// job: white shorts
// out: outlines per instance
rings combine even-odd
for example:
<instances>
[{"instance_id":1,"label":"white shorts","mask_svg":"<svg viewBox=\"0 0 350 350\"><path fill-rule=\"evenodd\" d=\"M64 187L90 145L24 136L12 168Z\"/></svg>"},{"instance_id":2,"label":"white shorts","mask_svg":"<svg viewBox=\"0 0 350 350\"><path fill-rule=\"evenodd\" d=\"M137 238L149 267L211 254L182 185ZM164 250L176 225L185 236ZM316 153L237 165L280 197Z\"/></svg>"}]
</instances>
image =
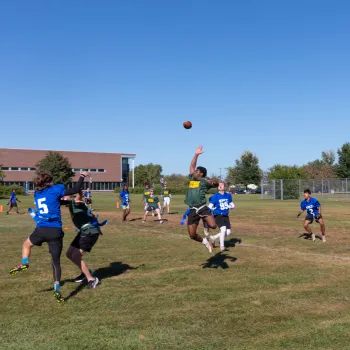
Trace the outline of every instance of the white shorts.
<instances>
[{"instance_id":1,"label":"white shorts","mask_svg":"<svg viewBox=\"0 0 350 350\"><path fill-rule=\"evenodd\" d=\"M170 205L170 197L164 197L163 202L164 200L164 205Z\"/></svg>"}]
</instances>

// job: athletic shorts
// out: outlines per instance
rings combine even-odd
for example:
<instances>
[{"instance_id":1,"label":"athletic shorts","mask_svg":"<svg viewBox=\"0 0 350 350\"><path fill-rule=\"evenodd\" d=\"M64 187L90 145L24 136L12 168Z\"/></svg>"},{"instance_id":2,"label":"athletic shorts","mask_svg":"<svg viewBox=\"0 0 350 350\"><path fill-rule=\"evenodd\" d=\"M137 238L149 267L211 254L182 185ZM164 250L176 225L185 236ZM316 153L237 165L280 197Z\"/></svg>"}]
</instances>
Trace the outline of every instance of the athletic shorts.
<instances>
[{"instance_id":1,"label":"athletic shorts","mask_svg":"<svg viewBox=\"0 0 350 350\"><path fill-rule=\"evenodd\" d=\"M62 248L63 244L63 241L64 233L61 228L53 227L36 227L34 231L29 237L30 240L33 245L37 246L41 246L44 242L48 243L49 247L52 246L57 246L61 248Z\"/></svg>"},{"instance_id":2,"label":"athletic shorts","mask_svg":"<svg viewBox=\"0 0 350 350\"><path fill-rule=\"evenodd\" d=\"M220 228L224 226L226 226L227 229L231 229L230 221L229 216L218 215L214 215L215 221L218 227Z\"/></svg>"},{"instance_id":3,"label":"athletic shorts","mask_svg":"<svg viewBox=\"0 0 350 350\"><path fill-rule=\"evenodd\" d=\"M310 224L312 224L315 219L313 215L309 214L307 214L305 218L305 221L310 221ZM320 215L320 218L322 218L322 215ZM316 222L318 222L317 219Z\"/></svg>"},{"instance_id":4,"label":"athletic shorts","mask_svg":"<svg viewBox=\"0 0 350 350\"><path fill-rule=\"evenodd\" d=\"M205 206L198 211L195 209L191 209L189 214L188 215L187 224L190 225L194 224L198 225L201 219L208 216L211 216L212 214L208 207L206 206Z\"/></svg>"},{"instance_id":5,"label":"athletic shorts","mask_svg":"<svg viewBox=\"0 0 350 350\"><path fill-rule=\"evenodd\" d=\"M123 205L120 207L124 210L126 210L130 208L130 206L128 205Z\"/></svg>"},{"instance_id":6,"label":"athletic shorts","mask_svg":"<svg viewBox=\"0 0 350 350\"><path fill-rule=\"evenodd\" d=\"M80 231L76 236L70 245L85 252L90 252L93 247L96 243L101 233L100 228L98 227L92 227Z\"/></svg>"},{"instance_id":7,"label":"athletic shorts","mask_svg":"<svg viewBox=\"0 0 350 350\"><path fill-rule=\"evenodd\" d=\"M170 197L164 197L163 202L164 200L164 205L170 205Z\"/></svg>"},{"instance_id":8,"label":"athletic shorts","mask_svg":"<svg viewBox=\"0 0 350 350\"><path fill-rule=\"evenodd\" d=\"M91 204L92 202L93 201L89 198L85 198L85 204Z\"/></svg>"},{"instance_id":9,"label":"athletic shorts","mask_svg":"<svg viewBox=\"0 0 350 350\"><path fill-rule=\"evenodd\" d=\"M151 212L152 210L156 210L160 208L156 207L147 206L145 209L146 211Z\"/></svg>"},{"instance_id":10,"label":"athletic shorts","mask_svg":"<svg viewBox=\"0 0 350 350\"><path fill-rule=\"evenodd\" d=\"M17 202L10 202L10 208L17 207L18 207L17 204Z\"/></svg>"}]
</instances>

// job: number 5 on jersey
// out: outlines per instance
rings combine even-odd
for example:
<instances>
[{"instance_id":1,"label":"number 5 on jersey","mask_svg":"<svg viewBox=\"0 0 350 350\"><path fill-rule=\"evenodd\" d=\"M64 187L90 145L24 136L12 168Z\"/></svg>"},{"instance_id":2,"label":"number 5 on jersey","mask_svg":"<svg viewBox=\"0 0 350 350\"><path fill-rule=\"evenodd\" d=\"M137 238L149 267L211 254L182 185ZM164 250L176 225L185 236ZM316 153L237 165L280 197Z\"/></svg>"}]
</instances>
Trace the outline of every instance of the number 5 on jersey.
<instances>
[{"instance_id":1,"label":"number 5 on jersey","mask_svg":"<svg viewBox=\"0 0 350 350\"><path fill-rule=\"evenodd\" d=\"M46 201L46 198L40 198L39 200L38 198L38 203L39 213L42 214L47 214L49 212L48 207L44 202Z\"/></svg>"}]
</instances>

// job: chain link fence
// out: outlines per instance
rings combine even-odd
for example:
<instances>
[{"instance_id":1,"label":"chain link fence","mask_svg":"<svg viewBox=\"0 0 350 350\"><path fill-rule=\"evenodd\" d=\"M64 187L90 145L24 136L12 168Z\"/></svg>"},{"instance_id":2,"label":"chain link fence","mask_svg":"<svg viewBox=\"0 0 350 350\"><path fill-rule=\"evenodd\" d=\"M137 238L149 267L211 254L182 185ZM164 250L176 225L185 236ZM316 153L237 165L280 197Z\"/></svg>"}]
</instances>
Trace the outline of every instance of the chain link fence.
<instances>
[{"instance_id":1,"label":"chain link fence","mask_svg":"<svg viewBox=\"0 0 350 350\"><path fill-rule=\"evenodd\" d=\"M344 198L349 198L350 193L350 179L344 179L335 178L331 179L291 179L263 180L261 184L261 193L262 199L282 200L297 199L301 199L305 189L310 189L312 193L320 196Z\"/></svg>"}]
</instances>

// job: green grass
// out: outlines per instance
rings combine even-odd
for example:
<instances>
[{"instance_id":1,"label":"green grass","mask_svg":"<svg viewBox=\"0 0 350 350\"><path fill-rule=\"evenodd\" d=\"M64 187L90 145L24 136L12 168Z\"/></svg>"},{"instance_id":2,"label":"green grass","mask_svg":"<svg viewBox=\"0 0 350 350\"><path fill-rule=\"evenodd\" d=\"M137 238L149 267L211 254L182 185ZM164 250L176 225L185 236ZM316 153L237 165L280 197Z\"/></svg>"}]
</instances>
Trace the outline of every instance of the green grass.
<instances>
[{"instance_id":1,"label":"green grass","mask_svg":"<svg viewBox=\"0 0 350 350\"><path fill-rule=\"evenodd\" d=\"M296 201L261 201L258 196L235 195L237 209L231 213L232 235L227 238L228 251L220 255L217 249L211 256L202 245L189 240L186 229L179 225L184 208L182 196L174 197L172 210L180 213L164 217L170 220L161 226L151 218L144 225L138 220L121 225L121 211L115 208L116 194L96 194L93 198L101 219L109 218L109 225L104 228L103 235L86 260L103 282L96 290L89 290L83 285L66 282L61 291L68 299L64 305L55 302L48 288L52 287L50 259L46 245L40 248L34 247L29 271L13 276L8 275L8 269L20 262L21 244L35 226L29 215L0 214L0 293L1 297L0 328L0 349L32 350L69 349L305 349L348 349L350 333L350 286L348 279L350 261L348 244L350 228L350 203L344 200L321 199L328 235L327 243L309 241L300 236L303 232L302 221L295 218L300 204ZM74 236L74 228L64 207L65 250ZM62 255L63 280L71 278L80 272ZM142 214L141 196L135 196L130 218L139 218ZM26 197L21 207L26 208L33 205L33 197ZM237 237L243 240L242 244L234 244ZM319 232L318 227L313 225L315 233Z\"/></svg>"}]
</instances>

